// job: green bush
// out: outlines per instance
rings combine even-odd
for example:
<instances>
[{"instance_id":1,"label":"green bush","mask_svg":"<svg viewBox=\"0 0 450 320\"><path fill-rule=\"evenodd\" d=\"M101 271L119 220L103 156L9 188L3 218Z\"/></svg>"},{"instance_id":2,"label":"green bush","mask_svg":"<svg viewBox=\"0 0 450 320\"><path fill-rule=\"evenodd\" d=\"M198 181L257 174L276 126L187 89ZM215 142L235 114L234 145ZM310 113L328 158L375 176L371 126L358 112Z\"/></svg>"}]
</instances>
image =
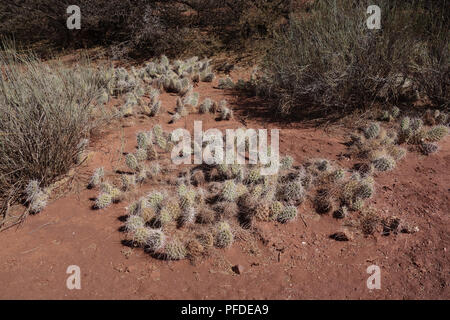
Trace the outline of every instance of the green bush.
<instances>
[{"instance_id":1,"label":"green bush","mask_svg":"<svg viewBox=\"0 0 450 320\"><path fill-rule=\"evenodd\" d=\"M263 69L263 73L256 83L257 94L274 98L277 110L288 115L298 115L311 114L314 110L320 117L332 111L341 113L369 106L376 100L381 100L385 103L392 104L401 99L416 99L418 94L427 96L436 104L442 107L448 105L450 76L449 63L449 22L444 2L379 0L377 4L381 9L381 30L369 30L366 25L368 2L353 0L326 0L314 2L311 11L298 18L291 17L290 22L275 35L272 45L268 50Z\"/></svg>"}]
</instances>

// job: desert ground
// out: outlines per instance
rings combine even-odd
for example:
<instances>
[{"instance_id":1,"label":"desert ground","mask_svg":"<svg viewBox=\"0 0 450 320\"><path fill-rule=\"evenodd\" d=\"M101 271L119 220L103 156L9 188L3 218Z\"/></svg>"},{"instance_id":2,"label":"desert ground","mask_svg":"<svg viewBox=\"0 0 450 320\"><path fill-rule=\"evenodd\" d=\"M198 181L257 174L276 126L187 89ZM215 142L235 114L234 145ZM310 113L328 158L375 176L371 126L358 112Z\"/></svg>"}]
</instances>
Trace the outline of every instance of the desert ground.
<instances>
[{"instance_id":1,"label":"desert ground","mask_svg":"<svg viewBox=\"0 0 450 320\"><path fill-rule=\"evenodd\" d=\"M299 207L300 219L284 224L260 221L255 223L252 238L237 242L229 249L217 251L199 261L171 261L156 259L144 251L126 244L126 237L122 227L128 201L123 201L101 210L92 210L92 202L98 191L85 189L92 171L101 164L109 172L120 166L122 140L125 144L124 151L133 149L137 131L147 130L157 123L161 124L164 130L171 130L181 125L192 130L194 120L202 120L205 128L239 128L244 123L247 128L280 128L280 154L291 154L297 164L309 158L327 158L346 168L351 168L354 161L346 156L345 136L349 130L339 126L313 126L302 122L287 124L271 117L253 99L239 99L230 91L217 89L217 79L211 83L201 83L194 89L203 97L210 97L215 100L227 99L235 114L231 121L216 121L209 115L190 114L176 124L168 124L171 116L166 111L157 117L134 116L121 119L101 131L88 147L91 156L86 162L75 168L66 176L59 196L51 200L46 208L36 215L30 215L22 224L0 233L2 246L0 264L0 298L5 299L319 299L449 299L449 234L450 140L446 138L440 142L440 152L428 156L409 151L393 171L375 173L376 195L368 202L381 216L396 217L416 227L416 233L393 232L387 235L379 231L368 236L328 214L320 215L307 203ZM66 268L75 264L81 268L81 290L68 290L66 286ZM381 289L369 290L365 284L369 275L366 270L371 264L381 267ZM171 111L175 104L176 94L162 93L160 98L167 111ZM342 230L349 236L350 241L335 241L329 235ZM114 100L108 103L112 109L121 103ZM151 188L161 182L151 181L146 188Z\"/></svg>"}]
</instances>

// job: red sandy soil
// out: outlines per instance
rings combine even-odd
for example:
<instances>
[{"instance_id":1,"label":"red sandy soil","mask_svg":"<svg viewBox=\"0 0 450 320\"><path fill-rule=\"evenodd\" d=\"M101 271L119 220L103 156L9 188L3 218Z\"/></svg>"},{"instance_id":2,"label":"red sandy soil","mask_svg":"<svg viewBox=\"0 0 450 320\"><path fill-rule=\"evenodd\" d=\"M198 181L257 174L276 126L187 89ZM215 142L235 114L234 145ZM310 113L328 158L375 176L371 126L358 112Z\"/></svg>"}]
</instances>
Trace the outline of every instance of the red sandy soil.
<instances>
[{"instance_id":1,"label":"red sandy soil","mask_svg":"<svg viewBox=\"0 0 450 320\"><path fill-rule=\"evenodd\" d=\"M135 117L123 119L120 125L110 126L90 143L93 158L73 172L70 192L52 201L44 211L28 218L19 228L12 228L0 233L0 299L449 299L449 248L450 137L440 143L440 152L427 157L411 151L393 172L375 175L377 193L370 203L381 216L395 216L419 228L417 233L366 236L329 215L319 216L307 205L302 205L299 211L303 218L287 224L257 222L256 226L259 230L262 241L247 242L239 241L230 249L221 251L195 265L187 261L163 261L152 258L141 249L127 247L121 242L127 237L120 230L128 200L103 210L91 210L92 199L98 192L84 188L93 169L101 165L111 172L123 167L123 152L133 151L135 147L135 132L149 129L159 121L166 131L183 126L192 129L194 119L202 120L204 129L215 127L220 129L241 127L243 123L249 128L281 128L281 154L291 154L298 164L309 158L330 158L345 167L351 167L351 161L341 155L346 153L342 128L332 128L331 132L307 126L301 123L288 124L275 121L249 104L237 104L233 96L202 82L196 89L203 99L208 96L215 100L228 99L235 110L235 120L217 122L209 115L192 114L175 124L167 125L170 116L167 112L157 118ZM81 290L68 290L66 286L66 270L69 265L78 265L81 269ZM369 290L366 285L367 267L374 264L381 268L381 290ZM347 242L340 242L330 239L328 235L344 229L353 239ZM173 111L176 95L163 94L161 98L166 111ZM238 264L243 267L242 275L233 272L231 267Z\"/></svg>"}]
</instances>

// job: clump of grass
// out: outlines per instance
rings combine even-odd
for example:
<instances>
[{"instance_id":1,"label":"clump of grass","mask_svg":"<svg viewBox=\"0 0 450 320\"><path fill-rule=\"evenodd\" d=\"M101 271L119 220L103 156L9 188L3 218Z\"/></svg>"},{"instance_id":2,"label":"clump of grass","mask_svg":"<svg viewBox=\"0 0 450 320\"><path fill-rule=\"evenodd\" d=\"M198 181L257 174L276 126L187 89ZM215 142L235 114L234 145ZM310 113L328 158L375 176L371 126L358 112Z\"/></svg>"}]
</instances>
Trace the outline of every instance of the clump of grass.
<instances>
[{"instance_id":1,"label":"clump of grass","mask_svg":"<svg viewBox=\"0 0 450 320\"><path fill-rule=\"evenodd\" d=\"M101 67L97 70L82 61L77 67L68 68L57 62L42 63L32 52L19 53L8 43L3 43L0 47L0 64L2 68L0 81L0 216L4 215L8 206L26 197L24 190L30 180L39 180L44 187L49 185L73 166L80 151L80 141L88 137L93 129L99 125L108 117L94 106L103 89L108 85L109 80ZM1 221L1 225L13 221Z\"/></svg>"}]
</instances>

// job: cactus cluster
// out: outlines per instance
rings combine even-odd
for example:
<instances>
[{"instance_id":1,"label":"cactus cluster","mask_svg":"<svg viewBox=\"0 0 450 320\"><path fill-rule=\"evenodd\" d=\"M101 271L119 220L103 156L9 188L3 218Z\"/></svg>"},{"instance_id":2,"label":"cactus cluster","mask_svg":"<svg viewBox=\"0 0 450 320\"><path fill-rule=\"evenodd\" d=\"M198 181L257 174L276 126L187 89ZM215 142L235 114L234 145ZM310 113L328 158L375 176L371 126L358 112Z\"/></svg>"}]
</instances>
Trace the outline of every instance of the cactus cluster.
<instances>
[{"instance_id":1,"label":"cactus cluster","mask_svg":"<svg viewBox=\"0 0 450 320\"><path fill-rule=\"evenodd\" d=\"M287 206L283 208L283 210L277 216L277 221L279 221L281 223L286 223L293 220L297 218L298 212L297 207L293 206Z\"/></svg>"},{"instance_id":2,"label":"cactus cluster","mask_svg":"<svg viewBox=\"0 0 450 320\"><path fill-rule=\"evenodd\" d=\"M214 244L219 248L226 248L231 246L234 240L234 236L230 226L227 222L220 222L217 227Z\"/></svg>"},{"instance_id":3,"label":"cactus cluster","mask_svg":"<svg viewBox=\"0 0 450 320\"><path fill-rule=\"evenodd\" d=\"M380 132L380 126L377 122L373 122L364 130L364 134L367 139L373 139L377 138Z\"/></svg>"},{"instance_id":4,"label":"cactus cluster","mask_svg":"<svg viewBox=\"0 0 450 320\"><path fill-rule=\"evenodd\" d=\"M394 169L396 164L394 159L390 156L389 155L385 155L377 158L372 161L373 164L375 169L379 171L390 171Z\"/></svg>"},{"instance_id":5,"label":"cactus cluster","mask_svg":"<svg viewBox=\"0 0 450 320\"><path fill-rule=\"evenodd\" d=\"M181 260L186 258L187 252L185 245L180 241L178 240L172 240L165 245L164 251L168 260Z\"/></svg>"},{"instance_id":6,"label":"cactus cluster","mask_svg":"<svg viewBox=\"0 0 450 320\"><path fill-rule=\"evenodd\" d=\"M226 201L235 201L237 197L237 188L235 182L232 180L226 180L223 186L222 194L222 198Z\"/></svg>"},{"instance_id":7,"label":"cactus cluster","mask_svg":"<svg viewBox=\"0 0 450 320\"><path fill-rule=\"evenodd\" d=\"M39 183L37 180L31 180L27 185L25 189L26 197L26 201L29 205L29 209L32 214L38 213L42 211L45 207L47 204L48 199L48 195L45 191L40 188Z\"/></svg>"},{"instance_id":8,"label":"cactus cluster","mask_svg":"<svg viewBox=\"0 0 450 320\"><path fill-rule=\"evenodd\" d=\"M88 186L88 188L94 188L98 186L103 182L104 176L104 168L102 167L95 169L90 179Z\"/></svg>"}]
</instances>

